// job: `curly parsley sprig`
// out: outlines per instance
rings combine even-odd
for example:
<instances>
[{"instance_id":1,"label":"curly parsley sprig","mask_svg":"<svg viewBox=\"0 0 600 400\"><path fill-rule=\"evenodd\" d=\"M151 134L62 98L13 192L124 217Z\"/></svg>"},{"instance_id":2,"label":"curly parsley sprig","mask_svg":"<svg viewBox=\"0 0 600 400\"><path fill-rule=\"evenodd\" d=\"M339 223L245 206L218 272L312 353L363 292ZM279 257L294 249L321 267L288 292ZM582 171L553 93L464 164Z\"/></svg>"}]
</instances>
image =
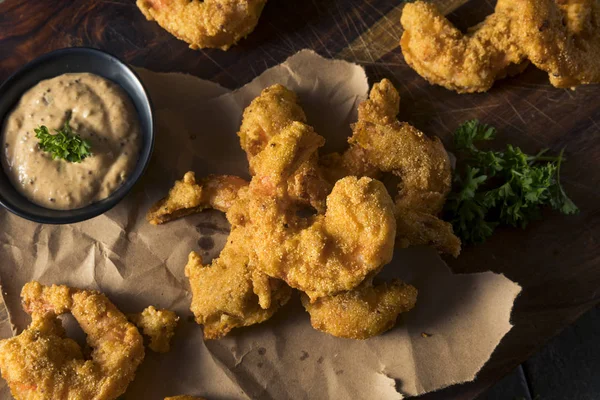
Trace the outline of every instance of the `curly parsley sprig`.
<instances>
[{"instance_id":1,"label":"curly parsley sprig","mask_svg":"<svg viewBox=\"0 0 600 400\"><path fill-rule=\"evenodd\" d=\"M70 115L61 129L55 129L56 134L51 134L46 126L42 126L38 128L34 129L35 135L39 140L38 145L40 149L49 153L53 159L63 159L70 162L80 163L86 158L92 155L90 143L74 132L70 125Z\"/></svg>"},{"instance_id":2,"label":"curly parsley sprig","mask_svg":"<svg viewBox=\"0 0 600 400\"><path fill-rule=\"evenodd\" d=\"M452 224L455 232L466 243L481 243L491 236L497 226L502 225L525 228L530 221L541 218L541 208L547 205L564 214L573 214L579 211L575 204L568 198L560 182L560 168L564 158L564 148L557 157L546 156L547 148L534 156L523 153L520 148L508 145L505 151L480 150L475 143L494 140L496 129L473 119L461 125L454 134L454 143L458 152L459 164L454 173L453 189L445 205L445 216Z\"/></svg>"}]
</instances>

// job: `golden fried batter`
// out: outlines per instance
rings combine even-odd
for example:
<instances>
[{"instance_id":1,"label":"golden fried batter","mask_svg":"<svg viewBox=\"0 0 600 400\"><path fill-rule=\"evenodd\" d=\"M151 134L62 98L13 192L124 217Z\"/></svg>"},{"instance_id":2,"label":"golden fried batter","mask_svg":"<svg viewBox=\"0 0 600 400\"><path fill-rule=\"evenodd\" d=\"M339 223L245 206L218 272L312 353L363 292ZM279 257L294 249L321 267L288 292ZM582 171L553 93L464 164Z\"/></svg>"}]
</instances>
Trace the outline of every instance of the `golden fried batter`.
<instances>
[{"instance_id":1,"label":"golden fried batter","mask_svg":"<svg viewBox=\"0 0 600 400\"><path fill-rule=\"evenodd\" d=\"M142 332L142 333L150 338L150 342L149 347L152 351L160 353L167 353L170 349L170 342L172 338L179 319L175 312L168 310L157 310L154 306L150 306L142 311L142 313L130 315L129 318Z\"/></svg>"},{"instance_id":2,"label":"golden fried batter","mask_svg":"<svg viewBox=\"0 0 600 400\"><path fill-rule=\"evenodd\" d=\"M600 82L600 2L596 0L498 0L494 13L464 34L454 27L433 4L419 1L405 5L401 19L404 31L400 44L406 61L414 70L431 83L440 85L460 93L483 92L488 90L496 79L522 72L529 61L549 74L550 82L557 87L573 87L578 85Z\"/></svg>"},{"instance_id":3,"label":"golden fried batter","mask_svg":"<svg viewBox=\"0 0 600 400\"><path fill-rule=\"evenodd\" d=\"M257 155L264 149L269 141L286 127L295 121L302 122L306 122L306 117L304 112L298 103L297 95L294 92L279 84L275 84L263 90L260 95L253 100L248 107L244 110L242 123L238 133L242 149L246 152L252 173L253 169L253 159Z\"/></svg>"},{"instance_id":4,"label":"golden fried batter","mask_svg":"<svg viewBox=\"0 0 600 400\"><path fill-rule=\"evenodd\" d=\"M391 172L402 179L396 202L399 206L430 213L437 213L442 209L445 199L451 188L451 168L448 154L439 138L430 138L407 123L400 122L395 118L399 111L399 95L389 80L385 79L373 86L368 100L360 104L358 121L353 127L353 134L348 143L362 149L366 162L384 172Z\"/></svg>"},{"instance_id":5,"label":"golden fried batter","mask_svg":"<svg viewBox=\"0 0 600 400\"><path fill-rule=\"evenodd\" d=\"M369 164L365 160L365 152L359 146L350 146L344 153L332 153L321 156L319 160L320 167L323 171L322 173L326 180L330 182L335 182L344 177L349 176L371 177L377 180L381 175L381 171L375 167Z\"/></svg>"},{"instance_id":6,"label":"golden fried batter","mask_svg":"<svg viewBox=\"0 0 600 400\"><path fill-rule=\"evenodd\" d=\"M148 20L154 20L163 28L178 38L188 43L191 49L214 48L227 49L252 32L257 24L266 0L137 0L136 4Z\"/></svg>"},{"instance_id":7,"label":"golden fried batter","mask_svg":"<svg viewBox=\"0 0 600 400\"><path fill-rule=\"evenodd\" d=\"M530 61L538 68L548 73L551 85L562 88L570 88L583 84L600 83L600 0L510 0L509 16L523 27L523 34L518 38L521 46Z\"/></svg>"},{"instance_id":8,"label":"golden fried batter","mask_svg":"<svg viewBox=\"0 0 600 400\"><path fill-rule=\"evenodd\" d=\"M281 85L277 84L264 89L261 93L244 111L242 124L238 133L242 149L246 152L250 167L250 172L254 174L255 157L262 152L270 140L293 122L306 122L306 116L298 103L297 94ZM303 163L289 179L288 184L288 193L293 199L306 205L310 205L320 212L325 212L325 199L332 187L327 180L323 178L321 171L318 165L318 155L315 151L310 158Z\"/></svg>"},{"instance_id":9,"label":"golden fried batter","mask_svg":"<svg viewBox=\"0 0 600 400\"><path fill-rule=\"evenodd\" d=\"M249 251L247 247L247 230L245 226L247 219L247 202L240 200L240 193L245 192L248 183L240 178L232 176L210 176L196 183L194 172L187 172L182 181L177 181L167 197L154 205L148 213L147 218L151 223L160 224L208 208L212 208L227 212L227 217L232 227L227 243L220 256L209 265L203 266L200 256L192 251L186 270L186 275L190 280L193 298L191 308L199 324L203 324L205 338L210 339L220 338L236 327L246 326L262 322L270 318L277 309L288 301L291 290L282 282L278 282L249 266Z\"/></svg>"},{"instance_id":10,"label":"golden fried batter","mask_svg":"<svg viewBox=\"0 0 600 400\"><path fill-rule=\"evenodd\" d=\"M203 179L199 182L196 181L194 172L187 172L181 181L176 181L173 187L169 192L167 197L161 200L151 207L147 214L146 218L151 224L159 225L184 216L200 212L205 209L210 208L226 212L236 199L239 189L248 185L248 182L239 177L226 175L222 176L211 175Z\"/></svg>"},{"instance_id":11,"label":"golden fried batter","mask_svg":"<svg viewBox=\"0 0 600 400\"><path fill-rule=\"evenodd\" d=\"M400 44L406 61L414 70L431 83L440 85L460 93L486 92L496 80L521 71L526 66L524 54L515 41L513 33L515 27L512 20L502 13L497 12L465 34L456 29L439 11L434 4L419 1L405 5L401 19L404 30ZM497 2L501 6L502 0Z\"/></svg>"},{"instance_id":12,"label":"golden fried batter","mask_svg":"<svg viewBox=\"0 0 600 400\"><path fill-rule=\"evenodd\" d=\"M347 177L337 182L327 200L327 212L308 219L297 216L295 204L287 195L286 184L288 177L323 144L324 140L307 125L295 122L271 139L265 150L258 155L255 166L256 174L247 193L250 219L254 238L252 242L256 267L269 276L283 280L290 286L304 291L311 299L354 288L368 275L377 271L392 258L396 224L393 213L393 203L382 183L368 178Z\"/></svg>"},{"instance_id":13,"label":"golden fried batter","mask_svg":"<svg viewBox=\"0 0 600 400\"><path fill-rule=\"evenodd\" d=\"M191 309L195 316L198 324L204 325L204 339L217 339L223 337L233 328L252 325L266 321L283 305L288 301L292 290L280 281L269 279L270 289L270 306L265 309L261 308L258 297L253 290L252 270L247 266L249 262L247 253L240 250L240 242L244 239L240 229L232 231L225 247L218 258L210 265L203 265L200 255L194 252L190 253L185 272L190 281L192 292L192 300Z\"/></svg>"},{"instance_id":14,"label":"golden fried batter","mask_svg":"<svg viewBox=\"0 0 600 400\"><path fill-rule=\"evenodd\" d=\"M367 339L385 332L393 327L399 314L408 311L414 307L417 297L417 290L412 286L404 283L397 279L387 283L373 286L369 280L353 290L326 297L322 297L311 303L306 295L302 295L302 303L309 314L313 328L337 337L356 339Z\"/></svg>"},{"instance_id":15,"label":"golden fried batter","mask_svg":"<svg viewBox=\"0 0 600 400\"><path fill-rule=\"evenodd\" d=\"M343 155L330 155L327 160L332 171L326 175L337 178L347 175L369 176L378 177L381 172L390 172L399 177L401 181L396 199L397 245L401 247L420 245L432 245L440 252L458 256L460 249L460 240L454 235L450 224L435 217L442 209L445 199L451 188L451 169L449 157L439 138L431 139L407 123L400 122L395 118L399 111L400 97L390 81L385 79L373 86L369 99L359 105L359 120L353 127L353 136L349 139L350 147Z\"/></svg>"},{"instance_id":16,"label":"golden fried batter","mask_svg":"<svg viewBox=\"0 0 600 400\"><path fill-rule=\"evenodd\" d=\"M248 219L247 205L240 193L246 192L248 183L241 178L230 176L210 176L196 183L194 172L187 172L182 181L177 181L167 197L154 205L148 213L147 218L151 223L158 224L208 208L212 208L227 212L227 217L231 225L231 232L225 247L217 259L213 260L212 265L202 265L201 257L195 252L191 253L185 271L192 289L192 302L191 309L198 323L204 325L204 334L206 339L216 339L225 335L233 328L259 323L269 319L279 307L286 303L290 295L290 288L252 268L249 264L249 255L246 224Z\"/></svg>"},{"instance_id":17,"label":"golden fried batter","mask_svg":"<svg viewBox=\"0 0 600 400\"><path fill-rule=\"evenodd\" d=\"M46 287L36 282L30 282L24 286L21 294L24 308L32 317L32 323L18 336L0 341L0 368L3 377L7 382L15 399L92 399L96 400L115 399L124 393L128 385L133 379L137 368L144 358L144 351L142 338L136 327L101 293L94 291L82 290L59 286ZM91 359L85 358L79 345L74 341L66 337L65 332L57 315L71 312L87 336L87 342L92 349Z\"/></svg>"},{"instance_id":18,"label":"golden fried batter","mask_svg":"<svg viewBox=\"0 0 600 400\"><path fill-rule=\"evenodd\" d=\"M415 211L401 207L396 207L396 214L397 231L396 242L396 246L400 248L423 245L435 248L438 252L456 257L460 254L461 246L461 242L459 238L454 235L452 225L431 214Z\"/></svg>"}]
</instances>

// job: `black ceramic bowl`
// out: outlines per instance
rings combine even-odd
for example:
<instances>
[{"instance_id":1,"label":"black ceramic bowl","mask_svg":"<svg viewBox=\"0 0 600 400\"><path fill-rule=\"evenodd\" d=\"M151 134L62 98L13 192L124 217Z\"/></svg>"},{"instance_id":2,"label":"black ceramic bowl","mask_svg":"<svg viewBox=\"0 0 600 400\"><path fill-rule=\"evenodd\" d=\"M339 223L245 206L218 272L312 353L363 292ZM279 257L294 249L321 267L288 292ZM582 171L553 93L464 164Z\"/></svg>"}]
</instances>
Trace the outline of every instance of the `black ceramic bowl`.
<instances>
[{"instance_id":1,"label":"black ceramic bowl","mask_svg":"<svg viewBox=\"0 0 600 400\"><path fill-rule=\"evenodd\" d=\"M116 57L102 51L90 48L66 48L43 55L27 64L11 76L0 88L0 123L1 125L24 93L39 82L66 73L92 73L110 80L121 86L129 96L135 106L139 120L142 136L142 144L138 163L130 176L118 189L105 199L82 208L71 210L52 210L34 204L20 194L12 185L4 171L0 166L0 204L10 211L19 216L36 222L54 224L64 224L84 221L108 211L124 198L144 172L151 156L154 142L154 128L152 108L148 94L136 73Z\"/></svg>"}]
</instances>

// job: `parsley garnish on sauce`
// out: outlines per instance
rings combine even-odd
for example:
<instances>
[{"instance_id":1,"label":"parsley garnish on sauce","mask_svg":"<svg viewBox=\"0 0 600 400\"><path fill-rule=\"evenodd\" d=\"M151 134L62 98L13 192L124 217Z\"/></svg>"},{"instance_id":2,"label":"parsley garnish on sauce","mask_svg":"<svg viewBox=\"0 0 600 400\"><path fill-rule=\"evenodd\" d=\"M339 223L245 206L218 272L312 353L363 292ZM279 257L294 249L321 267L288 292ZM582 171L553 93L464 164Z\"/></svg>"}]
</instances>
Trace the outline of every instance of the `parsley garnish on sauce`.
<instances>
[{"instance_id":1,"label":"parsley garnish on sauce","mask_svg":"<svg viewBox=\"0 0 600 400\"><path fill-rule=\"evenodd\" d=\"M577 207L567 196L560 183L560 168L563 161L564 148L557 157L546 156L547 149L533 156L523 153L520 148L507 145L506 151L485 151L477 148L475 143L494 140L496 129L473 119L461 125L454 134L454 143L458 152L458 164L454 174L453 188L445 206L445 218L452 223L454 232L466 243L481 243L491 236L496 227L502 225L525 228L529 222L541 218L541 208L547 205L564 214L573 214L579 211Z\"/></svg>"},{"instance_id":2,"label":"parsley garnish on sauce","mask_svg":"<svg viewBox=\"0 0 600 400\"><path fill-rule=\"evenodd\" d=\"M86 158L92 155L90 143L81 137L73 131L70 125L70 117L68 117L61 129L55 129L56 134L51 134L46 126L42 126L34 130L36 138L39 138L39 148L44 151L49 152L53 159L63 159L70 162L79 163Z\"/></svg>"}]
</instances>

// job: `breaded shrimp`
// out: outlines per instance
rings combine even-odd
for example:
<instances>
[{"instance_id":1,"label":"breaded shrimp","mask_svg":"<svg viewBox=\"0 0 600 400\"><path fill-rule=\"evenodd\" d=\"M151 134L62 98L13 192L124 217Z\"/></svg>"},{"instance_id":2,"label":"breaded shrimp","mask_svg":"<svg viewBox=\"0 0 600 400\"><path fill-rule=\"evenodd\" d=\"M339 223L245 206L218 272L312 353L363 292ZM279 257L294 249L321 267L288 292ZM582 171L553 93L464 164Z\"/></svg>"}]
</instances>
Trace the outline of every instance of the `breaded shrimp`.
<instances>
[{"instance_id":1,"label":"breaded shrimp","mask_svg":"<svg viewBox=\"0 0 600 400\"><path fill-rule=\"evenodd\" d=\"M214 48L227 49L252 32L257 24L266 0L137 0L136 4L148 20L154 20L163 28L178 38L188 43L191 49Z\"/></svg>"},{"instance_id":2,"label":"breaded shrimp","mask_svg":"<svg viewBox=\"0 0 600 400\"><path fill-rule=\"evenodd\" d=\"M510 0L511 6L507 12L509 16L521 26L523 32L518 38L521 47L531 62L538 68L548 73L551 85L561 88L570 88L583 84L600 83L600 0Z\"/></svg>"},{"instance_id":3,"label":"breaded shrimp","mask_svg":"<svg viewBox=\"0 0 600 400\"><path fill-rule=\"evenodd\" d=\"M249 190L245 187L239 190L238 196L229 208L226 215L231 225L231 231L226 244L218 258L214 259L210 265L203 265L201 256L195 252L190 253L184 274L189 278L192 294L191 310L195 315L197 323L204 325L204 339L219 339L235 328L252 325L266 321L282 306L288 301L291 294L290 288L282 282L272 279L250 265L251 250L248 237L250 233L249 218L245 193Z\"/></svg>"},{"instance_id":4,"label":"breaded shrimp","mask_svg":"<svg viewBox=\"0 0 600 400\"><path fill-rule=\"evenodd\" d=\"M206 339L216 339L225 335L233 328L260 323L270 318L279 307L286 303L290 295L290 288L251 267L249 261L251 251L247 246L247 237L246 224L248 220L247 203L241 199L240 193L247 191L248 183L240 178L231 176L210 176L197 183L193 172L187 172L182 181L177 181L167 197L154 205L148 213L147 218L152 224L160 224L185 215L211 208L226 212L227 217L231 225L231 232L226 245L217 259L213 260L212 265L202 265L201 257L195 252L191 253L185 271L192 289L192 302L191 309L198 323L204 325L204 334Z\"/></svg>"},{"instance_id":5,"label":"breaded shrimp","mask_svg":"<svg viewBox=\"0 0 600 400\"><path fill-rule=\"evenodd\" d=\"M140 329L142 333L150 338L149 348L154 352L165 353L170 350L170 342L174 335L179 318L174 311L166 310L158 310L153 306L149 306L140 313L129 315L129 319Z\"/></svg>"},{"instance_id":6,"label":"breaded shrimp","mask_svg":"<svg viewBox=\"0 0 600 400\"><path fill-rule=\"evenodd\" d=\"M251 174L254 174L255 157L262 152L270 140L293 122L306 122L306 117L303 110L298 103L297 94L281 85L277 84L264 89L258 97L254 99L244 111L242 124L238 133L242 149L246 152L249 163ZM323 176L318 164L318 156L316 152L304 162L288 180L288 193L294 200L313 207L320 212L324 212L325 199L332 187Z\"/></svg>"},{"instance_id":7,"label":"breaded shrimp","mask_svg":"<svg viewBox=\"0 0 600 400\"><path fill-rule=\"evenodd\" d=\"M294 122L270 140L265 150L258 155L255 170L256 174L247 192L250 219L252 226L255 267L267 275L283 280L289 285L305 292L312 299L354 288L370 274L375 273L392 258L396 226L393 211L393 203L382 183L368 178L347 177L337 182L327 200L327 212L308 219L297 217L295 204L287 195L287 178L323 144L324 140L305 124Z\"/></svg>"},{"instance_id":8,"label":"breaded shrimp","mask_svg":"<svg viewBox=\"0 0 600 400\"><path fill-rule=\"evenodd\" d=\"M460 93L486 92L497 79L504 77L512 71L519 72L526 66L524 54L516 43L513 33L514 27L511 19L498 12L487 17L485 21L474 27L465 35L457 29L442 15L434 4L418 1L406 4L400 19L404 30L400 43L405 60L414 70L431 83L440 85ZM498 5L504 1L499 0Z\"/></svg>"},{"instance_id":9,"label":"breaded shrimp","mask_svg":"<svg viewBox=\"0 0 600 400\"><path fill-rule=\"evenodd\" d=\"M259 96L254 99L243 112L243 119L238 134L240 138L240 144L242 148L246 153L250 165L251 173L253 170L253 159L257 155L265 148L270 139L277 135L286 127L295 121L306 123L306 117L304 111L298 103L297 95L294 92L279 84L275 84L262 90Z\"/></svg>"},{"instance_id":10,"label":"breaded shrimp","mask_svg":"<svg viewBox=\"0 0 600 400\"><path fill-rule=\"evenodd\" d=\"M600 0L498 0L493 14L487 17L485 21L470 29L468 34L463 34L446 19L433 4L419 1L405 5L401 19L404 31L400 44L406 61L414 70L431 83L440 85L460 93L483 92L488 90L496 79L521 72L527 65L529 61L548 74L552 85L563 88L574 87L578 85L600 82Z\"/></svg>"},{"instance_id":11,"label":"breaded shrimp","mask_svg":"<svg viewBox=\"0 0 600 400\"><path fill-rule=\"evenodd\" d=\"M358 110L358 121L353 127L353 134L348 143L362 149L366 162L384 172L391 172L402 179L396 202L398 206L434 214L440 211L451 188L451 169L449 157L441 141L436 137L432 139L407 123L397 121L396 116L399 111L399 95L389 80L385 79L373 86L369 99L360 104Z\"/></svg>"},{"instance_id":12,"label":"breaded shrimp","mask_svg":"<svg viewBox=\"0 0 600 400\"><path fill-rule=\"evenodd\" d=\"M399 314L411 310L415 305L417 298L417 289L396 279L390 282L373 286L371 280L369 279L353 290L326 297L322 297L311 303L306 295L302 295L302 303L309 314L313 328L337 337L363 340L379 335L393 327Z\"/></svg>"},{"instance_id":13,"label":"breaded shrimp","mask_svg":"<svg viewBox=\"0 0 600 400\"><path fill-rule=\"evenodd\" d=\"M192 291L192 300L191 309L198 323L204 325L204 335L206 339L217 339L224 336L233 328L260 323L270 318L278 308L288 301L290 294L290 288L252 268L249 264L249 251L246 237L247 205L240 193L247 191L247 182L240 178L232 176L210 176L197 183L193 172L187 172L182 181L177 181L167 197L154 205L148 213L147 218L151 223L157 224L209 208L225 211L231 226L231 231L226 244L219 256L211 265L202 265L202 258L196 252L191 253L185 269Z\"/></svg>"},{"instance_id":14,"label":"breaded shrimp","mask_svg":"<svg viewBox=\"0 0 600 400\"><path fill-rule=\"evenodd\" d=\"M238 191L242 188L248 185L248 182L239 177L226 175L222 176L211 175L197 182L196 181L194 172L187 172L181 181L176 181L173 187L169 192L168 196L161 200L151 207L147 214L146 218L151 224L159 225L184 216L200 212L205 209L211 208L221 211L226 212L236 199Z\"/></svg>"},{"instance_id":15,"label":"breaded shrimp","mask_svg":"<svg viewBox=\"0 0 600 400\"><path fill-rule=\"evenodd\" d=\"M353 136L349 139L350 147L343 155L328 156L330 164L339 163L331 167L337 180L340 176L351 175L379 177L382 172L390 172L401 179L395 207L397 230L397 246L402 248L419 245L431 245L440 252L458 256L460 249L460 241L454 234L450 224L441 220L436 216L441 210L451 187L451 169L449 157L439 138L431 139L407 123L400 122L395 118L399 111L400 97L389 80L385 79L373 86L369 99L359 105L359 120L353 127Z\"/></svg>"},{"instance_id":16,"label":"breaded shrimp","mask_svg":"<svg viewBox=\"0 0 600 400\"><path fill-rule=\"evenodd\" d=\"M270 318L278 309L288 301L291 294L290 288L282 282L266 277L269 286L268 307L262 308L260 304L258 295L254 292L253 277L253 272L248 266L249 260L246 251L240 251L243 239L239 229L230 234L228 241L219 258L215 259L211 265L203 265L201 256L195 252L191 252L185 270L186 275L189 279L192 292L192 300L191 309L195 316L198 324L204 325L204 339L218 339L224 336L233 328L247 326L263 322Z\"/></svg>"},{"instance_id":17,"label":"breaded shrimp","mask_svg":"<svg viewBox=\"0 0 600 400\"><path fill-rule=\"evenodd\" d=\"M44 286L35 281L24 286L21 294L25 311L32 315L32 323L18 336L0 341L0 369L9 386L14 397L19 399L88 399L92 400L115 399L124 393L128 385L133 379L137 368L144 358L144 351L142 338L136 327L100 292L75 289L64 286ZM86 359L78 343L66 337L65 332L57 316L68 312L72 313L87 336L87 342L92 349L91 359Z\"/></svg>"}]
</instances>

